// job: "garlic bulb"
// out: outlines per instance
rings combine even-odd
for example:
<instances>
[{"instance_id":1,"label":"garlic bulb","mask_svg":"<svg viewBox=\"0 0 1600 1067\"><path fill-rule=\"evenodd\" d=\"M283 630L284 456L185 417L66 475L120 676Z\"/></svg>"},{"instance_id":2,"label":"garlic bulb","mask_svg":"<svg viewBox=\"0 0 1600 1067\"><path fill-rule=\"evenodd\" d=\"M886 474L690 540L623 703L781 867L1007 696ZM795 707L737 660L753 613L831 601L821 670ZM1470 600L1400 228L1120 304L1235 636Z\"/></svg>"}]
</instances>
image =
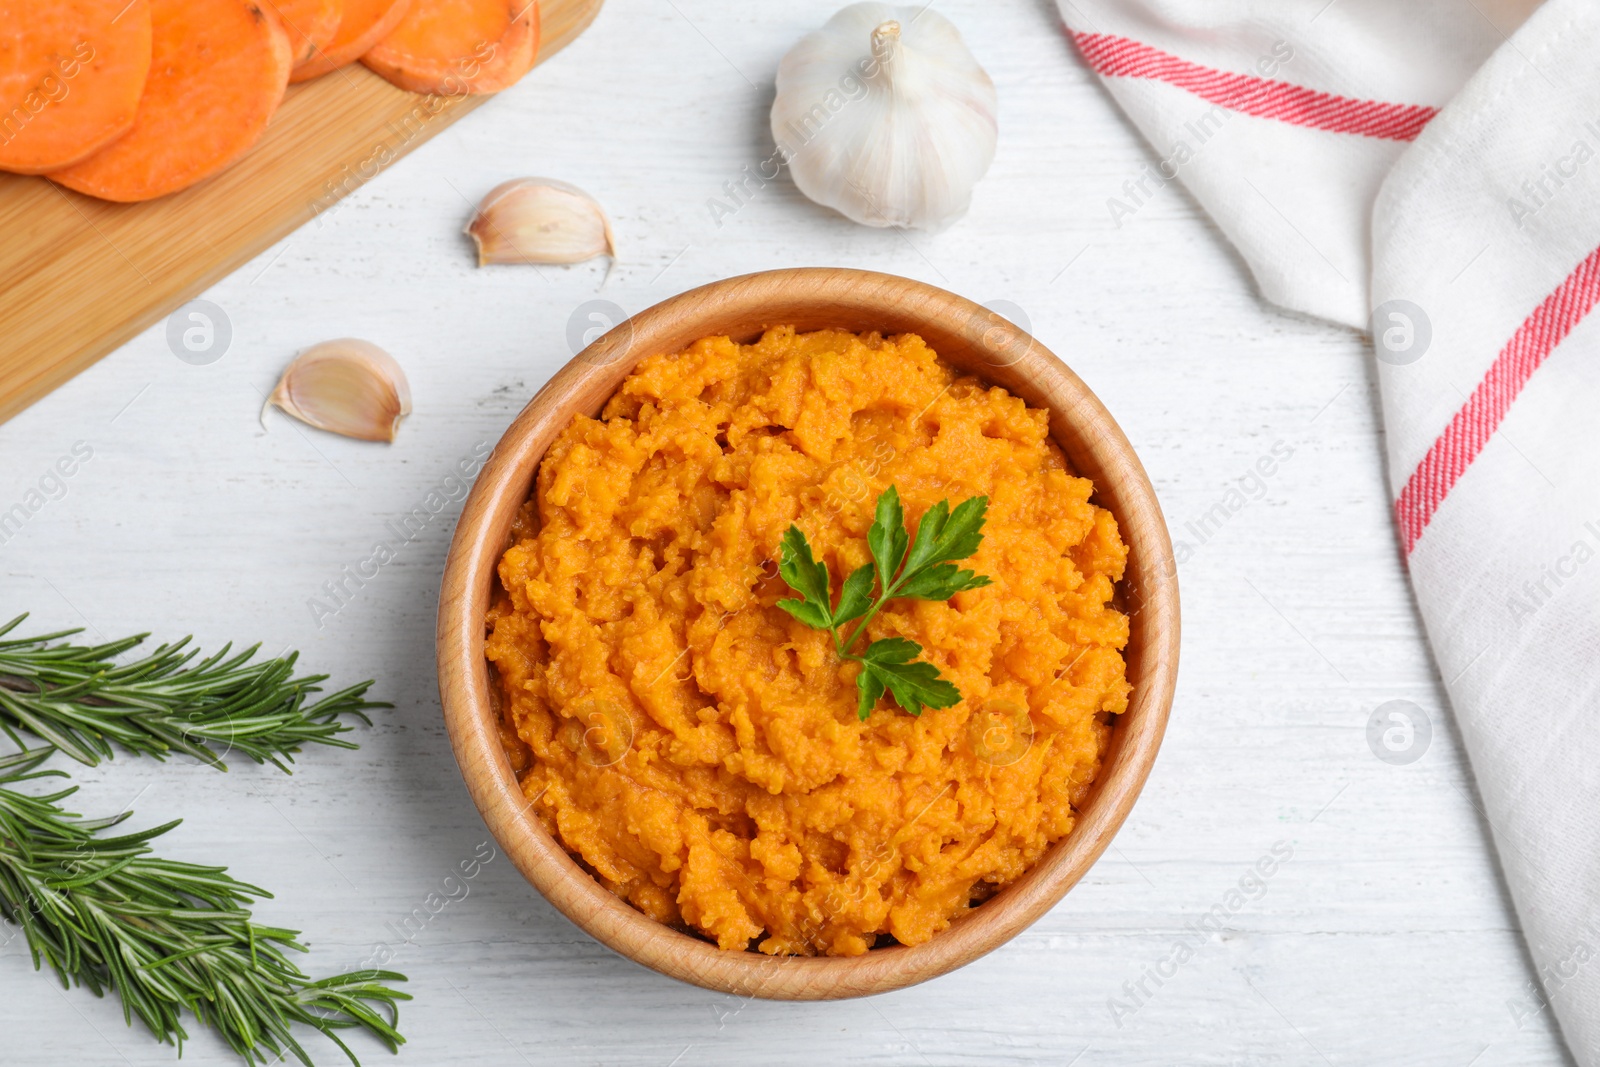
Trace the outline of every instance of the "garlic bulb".
<instances>
[{"instance_id":1,"label":"garlic bulb","mask_svg":"<svg viewBox=\"0 0 1600 1067\"><path fill-rule=\"evenodd\" d=\"M400 421L411 412L410 387L398 363L386 351L367 341L345 338L316 344L291 361L262 410L263 421L267 407L275 405L288 414L316 428L363 440L393 442Z\"/></svg>"},{"instance_id":2,"label":"garlic bulb","mask_svg":"<svg viewBox=\"0 0 1600 1067\"><path fill-rule=\"evenodd\" d=\"M802 39L780 63L771 120L772 134L798 188L809 198L866 225L942 229L966 213L973 187L991 165L996 145L996 93L991 79L969 52L953 24L933 10L858 2L839 11L819 30Z\"/></svg>"},{"instance_id":3,"label":"garlic bulb","mask_svg":"<svg viewBox=\"0 0 1600 1067\"><path fill-rule=\"evenodd\" d=\"M486 195L465 231L474 239L478 249L479 266L494 263L572 264L604 255L614 257L614 240L609 220L597 202L579 188L554 179L522 178L504 182Z\"/></svg>"}]
</instances>

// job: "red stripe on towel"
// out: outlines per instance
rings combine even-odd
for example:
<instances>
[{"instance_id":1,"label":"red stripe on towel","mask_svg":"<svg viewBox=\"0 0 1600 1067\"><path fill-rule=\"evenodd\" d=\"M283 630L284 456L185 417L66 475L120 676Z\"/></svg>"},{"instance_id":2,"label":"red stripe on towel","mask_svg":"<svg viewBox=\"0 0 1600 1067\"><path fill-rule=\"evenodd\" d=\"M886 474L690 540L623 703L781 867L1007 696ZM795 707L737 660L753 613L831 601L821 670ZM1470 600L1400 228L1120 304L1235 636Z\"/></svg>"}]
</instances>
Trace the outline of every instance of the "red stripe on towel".
<instances>
[{"instance_id":1,"label":"red stripe on towel","mask_svg":"<svg viewBox=\"0 0 1600 1067\"><path fill-rule=\"evenodd\" d=\"M1437 114L1437 108L1354 99L1305 88L1286 82L1221 71L1195 64L1140 42L1108 34L1069 32L1090 66L1101 76L1143 78L1166 82L1230 110L1322 130L1399 141L1414 141L1424 126Z\"/></svg>"},{"instance_id":2,"label":"red stripe on towel","mask_svg":"<svg viewBox=\"0 0 1600 1067\"><path fill-rule=\"evenodd\" d=\"M1452 487L1478 456L1535 370L1600 300L1600 249L1596 249L1541 303L1512 336L1464 405L1458 410L1408 480L1394 507L1405 553L1409 555Z\"/></svg>"}]
</instances>

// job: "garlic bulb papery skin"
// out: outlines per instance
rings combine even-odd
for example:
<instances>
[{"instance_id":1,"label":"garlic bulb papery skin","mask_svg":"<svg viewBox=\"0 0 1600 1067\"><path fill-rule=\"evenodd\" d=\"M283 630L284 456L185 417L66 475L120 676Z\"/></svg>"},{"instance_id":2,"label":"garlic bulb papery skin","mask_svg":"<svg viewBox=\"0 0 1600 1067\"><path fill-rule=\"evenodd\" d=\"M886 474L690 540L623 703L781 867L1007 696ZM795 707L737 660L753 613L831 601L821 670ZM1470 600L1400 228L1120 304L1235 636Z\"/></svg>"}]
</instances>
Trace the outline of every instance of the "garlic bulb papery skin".
<instances>
[{"instance_id":1,"label":"garlic bulb papery skin","mask_svg":"<svg viewBox=\"0 0 1600 1067\"><path fill-rule=\"evenodd\" d=\"M960 218L968 209L973 188L992 163L997 140L997 99L993 82L966 47L957 28L934 10L859 2L840 10L819 30L803 38L781 61L771 119L772 134L797 186L808 198L874 228L894 226L938 231Z\"/></svg>"},{"instance_id":2,"label":"garlic bulb papery skin","mask_svg":"<svg viewBox=\"0 0 1600 1067\"><path fill-rule=\"evenodd\" d=\"M268 406L276 405L287 414L314 427L361 440L393 442L400 421L412 411L409 384L398 363L379 346L360 339L346 338L316 344L296 357L286 369L262 411L263 420Z\"/></svg>"},{"instance_id":3,"label":"garlic bulb papery skin","mask_svg":"<svg viewBox=\"0 0 1600 1067\"><path fill-rule=\"evenodd\" d=\"M465 230L474 239L478 252L478 265L518 263L527 264L574 264L604 255L615 259L615 245L610 222L601 207L588 193L568 183L547 178L518 178L502 183L486 195Z\"/></svg>"}]
</instances>

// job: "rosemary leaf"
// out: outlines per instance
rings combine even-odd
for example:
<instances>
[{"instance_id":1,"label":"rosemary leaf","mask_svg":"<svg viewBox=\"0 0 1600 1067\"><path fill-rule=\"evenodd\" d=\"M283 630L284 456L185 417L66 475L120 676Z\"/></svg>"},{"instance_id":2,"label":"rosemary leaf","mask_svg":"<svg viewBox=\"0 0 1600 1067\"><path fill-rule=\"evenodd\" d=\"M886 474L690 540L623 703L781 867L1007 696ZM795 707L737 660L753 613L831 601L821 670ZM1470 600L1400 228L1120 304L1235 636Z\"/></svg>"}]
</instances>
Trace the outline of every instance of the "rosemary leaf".
<instances>
[{"instance_id":1,"label":"rosemary leaf","mask_svg":"<svg viewBox=\"0 0 1600 1067\"><path fill-rule=\"evenodd\" d=\"M366 711L392 705L365 700L370 681L315 699L327 675L293 676L298 653L252 662L260 645L230 655L231 645L203 659L187 638L159 646L141 659L119 664L115 659L144 642L144 634L90 647L62 641L81 631L70 630L24 638L6 638L27 616L21 615L0 627L0 728L23 748L18 732L30 733L84 764L93 765L112 755L112 742L136 753L161 758L180 751L225 771L224 757L235 750L258 763L270 762L286 772L294 754L308 742L351 749L357 746L338 736L349 729L346 715L369 722Z\"/></svg>"},{"instance_id":2,"label":"rosemary leaf","mask_svg":"<svg viewBox=\"0 0 1600 1067\"><path fill-rule=\"evenodd\" d=\"M82 984L99 995L110 989L119 995L130 1026L136 1015L157 1039L181 1047L188 1035L180 1019L186 1010L215 1029L248 1064L264 1064L291 1055L309 1067L312 1061L290 1030L296 1024L312 1027L331 1039L359 1067L359 1062L338 1033L356 1028L372 1034L393 1053L405 1041L396 1029L398 1002L411 997L386 985L406 979L391 971L365 971L313 981L291 962L286 951L305 951L295 931L254 924L248 905L271 894L228 876L226 869L160 859L148 845L179 823L116 836L106 832L128 816L86 820L60 807L76 786L38 797L9 787L32 780L66 776L62 771L37 769L53 750L40 747L0 758L0 917L22 926L36 969L48 964L65 987Z\"/></svg>"}]
</instances>

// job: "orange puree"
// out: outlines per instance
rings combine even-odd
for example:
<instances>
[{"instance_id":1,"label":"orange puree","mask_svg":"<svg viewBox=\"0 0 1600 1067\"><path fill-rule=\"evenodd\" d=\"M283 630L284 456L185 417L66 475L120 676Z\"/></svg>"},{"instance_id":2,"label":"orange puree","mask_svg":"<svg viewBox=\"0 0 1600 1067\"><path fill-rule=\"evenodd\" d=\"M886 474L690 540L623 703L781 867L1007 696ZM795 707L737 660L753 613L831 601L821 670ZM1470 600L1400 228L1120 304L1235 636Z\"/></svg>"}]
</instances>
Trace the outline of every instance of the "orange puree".
<instances>
[{"instance_id":1,"label":"orange puree","mask_svg":"<svg viewBox=\"0 0 1600 1067\"><path fill-rule=\"evenodd\" d=\"M727 950L757 947L765 953L854 955L890 941L919 944L1027 869L1071 829L1130 690L1122 657L1129 620L1110 604L1127 555L1112 514L1089 503L1092 483L1072 475L1047 432L1047 413L945 366L919 337L773 329L751 346L716 336L642 362L596 419L577 416L551 446L503 561L486 650L502 681L505 746L538 815L604 885L656 920L699 930ZM895 485L911 526L937 501L990 497L982 547L966 565L994 582L941 603L894 599L869 625L868 638L909 637L964 696L961 704L911 717L886 697L859 723L854 664L836 657L829 632L809 629L773 605L791 594L777 573L780 537L795 522L839 581L870 559L866 536L879 492Z\"/></svg>"}]
</instances>

